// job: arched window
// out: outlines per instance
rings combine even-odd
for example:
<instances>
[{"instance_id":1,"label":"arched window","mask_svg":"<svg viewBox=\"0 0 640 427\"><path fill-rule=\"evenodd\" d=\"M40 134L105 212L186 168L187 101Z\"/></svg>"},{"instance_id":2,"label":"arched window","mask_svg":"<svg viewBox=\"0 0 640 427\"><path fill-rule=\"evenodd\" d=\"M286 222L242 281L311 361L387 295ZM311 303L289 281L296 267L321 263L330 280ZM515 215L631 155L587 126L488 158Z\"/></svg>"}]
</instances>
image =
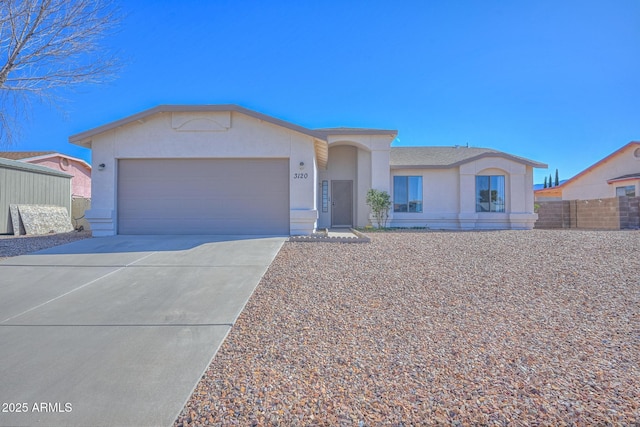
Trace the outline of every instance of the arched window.
<instances>
[{"instance_id":1,"label":"arched window","mask_svg":"<svg viewBox=\"0 0 640 427\"><path fill-rule=\"evenodd\" d=\"M478 175L476 178L476 212L505 212L505 175Z\"/></svg>"}]
</instances>

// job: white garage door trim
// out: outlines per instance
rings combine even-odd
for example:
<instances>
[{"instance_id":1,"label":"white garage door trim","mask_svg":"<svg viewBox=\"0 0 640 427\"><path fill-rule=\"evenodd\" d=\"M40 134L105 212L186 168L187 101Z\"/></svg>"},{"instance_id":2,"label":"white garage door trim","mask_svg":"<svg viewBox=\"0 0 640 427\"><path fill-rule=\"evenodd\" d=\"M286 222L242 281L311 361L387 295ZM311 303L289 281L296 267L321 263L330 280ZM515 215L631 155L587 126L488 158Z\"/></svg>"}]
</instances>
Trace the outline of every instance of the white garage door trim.
<instances>
[{"instance_id":1,"label":"white garage door trim","mask_svg":"<svg viewBox=\"0 0 640 427\"><path fill-rule=\"evenodd\" d=\"M118 234L234 234L289 235L289 159L226 159L119 159L118 164Z\"/></svg>"}]
</instances>

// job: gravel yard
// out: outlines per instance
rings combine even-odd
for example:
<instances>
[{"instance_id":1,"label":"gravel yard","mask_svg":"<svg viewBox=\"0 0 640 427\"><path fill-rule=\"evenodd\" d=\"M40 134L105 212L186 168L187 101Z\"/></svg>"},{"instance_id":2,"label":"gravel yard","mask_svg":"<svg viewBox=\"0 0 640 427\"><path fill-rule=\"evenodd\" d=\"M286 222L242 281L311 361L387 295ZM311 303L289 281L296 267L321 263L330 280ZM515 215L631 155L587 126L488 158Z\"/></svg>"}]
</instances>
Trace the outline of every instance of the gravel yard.
<instances>
[{"instance_id":1,"label":"gravel yard","mask_svg":"<svg viewBox=\"0 0 640 427\"><path fill-rule=\"evenodd\" d=\"M9 257L22 255L56 246L85 238L91 237L91 232L87 231L79 232L73 231L68 233L64 233L41 235L25 235L21 236L5 235L0 235L0 261Z\"/></svg>"},{"instance_id":2,"label":"gravel yard","mask_svg":"<svg viewBox=\"0 0 640 427\"><path fill-rule=\"evenodd\" d=\"M388 233L372 233L370 244L285 243L174 425L341 425L354 426L443 424L448 425L640 425L640 231L533 230L529 231Z\"/></svg>"}]
</instances>

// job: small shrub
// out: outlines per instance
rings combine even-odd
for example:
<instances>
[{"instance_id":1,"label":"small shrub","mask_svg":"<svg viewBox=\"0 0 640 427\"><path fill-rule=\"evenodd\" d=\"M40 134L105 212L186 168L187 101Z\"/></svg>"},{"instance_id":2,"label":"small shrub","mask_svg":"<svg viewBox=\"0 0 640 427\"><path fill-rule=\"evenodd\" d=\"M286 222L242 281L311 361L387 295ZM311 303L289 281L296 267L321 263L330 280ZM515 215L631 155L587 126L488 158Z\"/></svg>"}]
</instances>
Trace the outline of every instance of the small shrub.
<instances>
[{"instance_id":1,"label":"small shrub","mask_svg":"<svg viewBox=\"0 0 640 427\"><path fill-rule=\"evenodd\" d=\"M391 201L389 193L371 188L367 193L366 198L366 203L371 209L375 219L378 228L386 227L386 223L388 219L388 213L391 206Z\"/></svg>"}]
</instances>

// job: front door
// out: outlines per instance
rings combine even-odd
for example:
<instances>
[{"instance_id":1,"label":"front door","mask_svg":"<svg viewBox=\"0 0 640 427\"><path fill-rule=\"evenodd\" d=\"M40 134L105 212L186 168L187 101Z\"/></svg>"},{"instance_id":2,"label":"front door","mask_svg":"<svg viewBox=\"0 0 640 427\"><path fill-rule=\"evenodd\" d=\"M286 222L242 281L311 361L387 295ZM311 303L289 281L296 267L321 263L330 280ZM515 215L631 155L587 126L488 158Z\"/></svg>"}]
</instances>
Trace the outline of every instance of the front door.
<instances>
[{"instance_id":1,"label":"front door","mask_svg":"<svg viewBox=\"0 0 640 427\"><path fill-rule=\"evenodd\" d=\"M331 193L332 191L332 207L331 211L332 227L351 227L353 224L353 180L332 180Z\"/></svg>"}]
</instances>

